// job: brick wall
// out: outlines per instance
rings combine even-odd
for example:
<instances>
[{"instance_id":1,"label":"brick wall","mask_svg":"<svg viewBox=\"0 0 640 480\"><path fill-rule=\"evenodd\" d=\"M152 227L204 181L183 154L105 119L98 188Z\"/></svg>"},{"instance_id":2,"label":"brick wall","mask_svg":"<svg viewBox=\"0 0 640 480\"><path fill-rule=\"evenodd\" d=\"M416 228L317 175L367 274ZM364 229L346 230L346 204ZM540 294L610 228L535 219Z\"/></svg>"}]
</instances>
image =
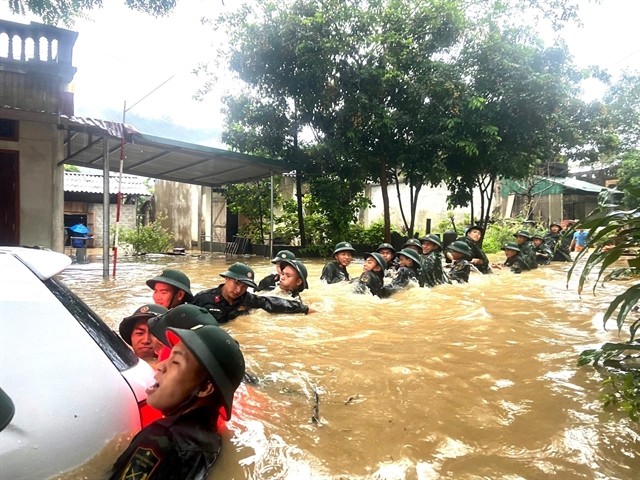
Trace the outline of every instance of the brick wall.
<instances>
[{"instance_id":1,"label":"brick wall","mask_svg":"<svg viewBox=\"0 0 640 480\"><path fill-rule=\"evenodd\" d=\"M102 246L103 222L103 208L102 204L89 204L89 212L93 212L95 219L94 242L94 246L98 247ZM120 215L120 228L136 228L136 205L122 205ZM116 221L116 205L111 204L110 207L110 227L112 232L115 227ZM110 247L113 239L113 232L110 235Z\"/></svg>"}]
</instances>

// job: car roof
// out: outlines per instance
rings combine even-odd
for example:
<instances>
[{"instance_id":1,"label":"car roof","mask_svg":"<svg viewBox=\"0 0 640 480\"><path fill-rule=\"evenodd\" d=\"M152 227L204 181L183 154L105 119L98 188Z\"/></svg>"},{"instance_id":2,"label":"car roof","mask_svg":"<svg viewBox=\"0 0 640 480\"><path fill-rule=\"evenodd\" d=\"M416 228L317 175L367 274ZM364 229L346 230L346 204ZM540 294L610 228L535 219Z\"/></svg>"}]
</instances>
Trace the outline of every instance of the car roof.
<instances>
[{"instance_id":1,"label":"car roof","mask_svg":"<svg viewBox=\"0 0 640 480\"><path fill-rule=\"evenodd\" d=\"M2 246L0 249L0 254L6 254L11 255L17 258L42 280L48 279L58 274L71 264L71 259L69 256L46 249L18 247L10 247Z\"/></svg>"}]
</instances>

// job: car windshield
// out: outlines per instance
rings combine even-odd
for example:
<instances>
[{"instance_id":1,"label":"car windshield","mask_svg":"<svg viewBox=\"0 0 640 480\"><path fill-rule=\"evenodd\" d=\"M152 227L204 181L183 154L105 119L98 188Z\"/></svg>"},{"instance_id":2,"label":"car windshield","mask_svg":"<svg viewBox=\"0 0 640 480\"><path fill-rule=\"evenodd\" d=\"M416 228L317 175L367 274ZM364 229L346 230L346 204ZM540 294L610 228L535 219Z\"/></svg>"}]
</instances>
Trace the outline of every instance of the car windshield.
<instances>
[{"instance_id":1,"label":"car windshield","mask_svg":"<svg viewBox=\"0 0 640 480\"><path fill-rule=\"evenodd\" d=\"M131 349L126 346L114 331L109 328L100 318L97 314L73 293L61 282L53 278L51 278L43 282L65 307L83 327L104 352L118 370L122 372L136 365L139 360Z\"/></svg>"}]
</instances>

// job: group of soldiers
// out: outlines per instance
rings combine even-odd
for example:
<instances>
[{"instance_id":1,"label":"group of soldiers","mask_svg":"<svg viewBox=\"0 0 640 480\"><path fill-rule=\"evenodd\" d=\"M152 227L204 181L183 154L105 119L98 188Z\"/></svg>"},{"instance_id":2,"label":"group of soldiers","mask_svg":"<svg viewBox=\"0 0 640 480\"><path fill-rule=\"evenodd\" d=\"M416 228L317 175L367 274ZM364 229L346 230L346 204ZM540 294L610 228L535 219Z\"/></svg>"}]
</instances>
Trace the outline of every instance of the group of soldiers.
<instances>
[{"instance_id":1,"label":"group of soldiers","mask_svg":"<svg viewBox=\"0 0 640 480\"><path fill-rule=\"evenodd\" d=\"M355 293L369 293L384 299L409 286L432 287L443 284L468 282L471 271L489 275L495 269L508 268L511 272L520 273L554 261L570 261L570 238L563 235L561 225L553 222L544 234L518 230L514 235L514 241L502 246L506 257L503 262L491 264L479 243L484 233L482 226L474 225L466 229L465 234L445 244L437 234L428 234L420 238L409 238L398 251L389 243L381 243L376 250L365 254L362 273L353 279L346 268L353 262L356 251L350 242L340 242L334 247L333 259L324 266L320 280L327 284L350 282ZM290 250L281 250L271 261L276 270L257 282L252 268L244 263L234 263L222 274L223 283L195 294L191 293L189 277L177 270L167 268L158 276L147 280L147 284L153 291L153 304L144 305L122 321L119 328L121 335L134 349L140 357L150 361L158 357L157 348L148 341L147 319L164 314L180 304L192 304L210 315L212 325L223 324L256 308L272 313L311 313L300 297L300 293L309 287L307 267Z\"/></svg>"},{"instance_id":2,"label":"group of soldiers","mask_svg":"<svg viewBox=\"0 0 640 480\"><path fill-rule=\"evenodd\" d=\"M251 266L237 262L221 274L224 283L193 295L188 275L169 268L146 282L153 291L153 303L144 305L120 322L119 333L138 357L156 368L156 384L147 389L148 404L156 410L158 419L139 432L113 466L110 479L157 474L155 478L184 478L187 471L198 473L203 479L218 456L220 445L217 422L230 419L234 393L243 379L254 382L245 369L244 358L237 343L219 325L257 308L274 313L310 313L311 309L302 302L300 295L308 286L306 266L291 252L283 249L271 260L277 270L257 283ZM326 283L352 282L355 293L369 293L384 298L412 284L428 287L455 282L466 283L472 270L485 274L492 273L492 266L479 244L484 232L480 226L472 226L460 237L445 245L435 233L407 240L398 252L390 243L381 243L375 251L364 255L363 272L352 280L347 270L356 251L349 242L338 242L333 252L333 259L322 269L321 280ZM494 264L493 268L509 267L515 274L554 261L571 261L568 243L559 224L553 223L545 236L520 230L514 234L515 240L503 246L506 258L502 264ZM185 444L192 445L187 450L181 447Z\"/></svg>"},{"instance_id":3,"label":"group of soldiers","mask_svg":"<svg viewBox=\"0 0 640 480\"><path fill-rule=\"evenodd\" d=\"M374 295L385 298L406 287L412 282L423 287L433 287L440 284L468 282L471 271L476 271L482 274L490 274L495 269L509 268L511 272L518 273L548 264L552 261L571 261L568 238L562 235L562 226L554 222L545 234L531 233L526 230L519 230L514 235L515 241L504 244L505 262L491 264L480 246L480 241L484 234L483 227L476 225L467 228L464 235L445 245L437 234L428 234L420 238L410 238L403 244L402 249L398 251L389 243L381 243L374 252L364 254L363 273L353 281L355 285L354 291L358 293L370 292ZM349 242L339 242L333 252L333 260L326 264L321 275L321 280L329 284L351 280L347 268L352 262L355 250Z\"/></svg>"}]
</instances>

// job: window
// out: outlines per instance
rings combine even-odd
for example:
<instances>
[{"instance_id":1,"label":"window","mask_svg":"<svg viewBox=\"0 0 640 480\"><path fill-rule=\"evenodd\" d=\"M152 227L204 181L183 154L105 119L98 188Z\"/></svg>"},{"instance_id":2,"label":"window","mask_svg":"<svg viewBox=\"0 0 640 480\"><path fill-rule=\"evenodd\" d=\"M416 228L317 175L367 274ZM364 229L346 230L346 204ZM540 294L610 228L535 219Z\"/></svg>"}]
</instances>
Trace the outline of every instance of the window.
<instances>
[{"instance_id":1,"label":"window","mask_svg":"<svg viewBox=\"0 0 640 480\"><path fill-rule=\"evenodd\" d=\"M18 120L2 119L0 117L0 140L17 141L19 140L18 133Z\"/></svg>"}]
</instances>

